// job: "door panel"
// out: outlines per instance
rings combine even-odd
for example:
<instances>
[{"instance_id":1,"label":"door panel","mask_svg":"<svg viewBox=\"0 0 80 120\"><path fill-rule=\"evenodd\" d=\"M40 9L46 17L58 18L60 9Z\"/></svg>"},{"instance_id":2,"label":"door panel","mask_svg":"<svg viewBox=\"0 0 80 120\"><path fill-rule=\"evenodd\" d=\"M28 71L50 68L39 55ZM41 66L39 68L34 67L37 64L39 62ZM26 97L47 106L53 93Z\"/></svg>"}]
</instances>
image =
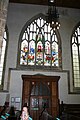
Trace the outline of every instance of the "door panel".
<instances>
[{"instance_id":1,"label":"door panel","mask_svg":"<svg viewBox=\"0 0 80 120\"><path fill-rule=\"evenodd\" d=\"M32 87L30 99L30 113L32 117L33 115L33 120L36 120L34 119L39 120L39 117L44 108L44 104L46 104L46 108L50 114L50 109L49 108L51 107L50 96L50 90L48 86L44 83L40 82L35 82L33 86ZM36 119L35 117L36 115Z\"/></svg>"},{"instance_id":2,"label":"door panel","mask_svg":"<svg viewBox=\"0 0 80 120\"><path fill-rule=\"evenodd\" d=\"M58 91L58 81L60 77L61 76L52 76L36 75L22 75L23 84L22 99L22 105L24 105L24 103L28 103L27 104L30 108L30 114L33 119L34 120L39 120L39 116L44 108L44 104L46 103L46 108L49 114L51 114L54 118L58 116L59 114L59 106Z\"/></svg>"}]
</instances>

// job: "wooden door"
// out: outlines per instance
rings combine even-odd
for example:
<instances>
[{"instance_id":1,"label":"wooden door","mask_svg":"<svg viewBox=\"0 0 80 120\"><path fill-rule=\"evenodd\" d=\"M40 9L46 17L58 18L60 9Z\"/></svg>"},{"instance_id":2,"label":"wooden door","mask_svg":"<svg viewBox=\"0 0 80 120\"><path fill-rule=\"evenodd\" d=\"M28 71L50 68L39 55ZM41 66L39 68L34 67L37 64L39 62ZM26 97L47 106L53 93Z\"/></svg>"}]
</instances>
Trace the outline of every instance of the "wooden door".
<instances>
[{"instance_id":1,"label":"wooden door","mask_svg":"<svg viewBox=\"0 0 80 120\"><path fill-rule=\"evenodd\" d=\"M50 113L51 115L51 97L50 99L51 95L50 88L50 83L49 82L47 83L48 82L34 81L36 82L32 82L32 87L30 95L30 111L31 117L32 115L34 120L39 120L39 119L41 115L41 113L44 109L44 105L47 105L45 106L49 114Z\"/></svg>"},{"instance_id":2,"label":"wooden door","mask_svg":"<svg viewBox=\"0 0 80 120\"><path fill-rule=\"evenodd\" d=\"M49 114L50 114L54 117L58 116L58 110L59 112L58 104L59 100L58 99L58 81L60 77L58 76L46 76L32 75L34 76L28 75L22 75L23 83L23 87L22 100L22 104L27 103L29 105L30 109L30 115L32 116L33 120L39 120L39 117L41 113L44 108L43 109L45 102L46 104L46 108Z\"/></svg>"}]
</instances>

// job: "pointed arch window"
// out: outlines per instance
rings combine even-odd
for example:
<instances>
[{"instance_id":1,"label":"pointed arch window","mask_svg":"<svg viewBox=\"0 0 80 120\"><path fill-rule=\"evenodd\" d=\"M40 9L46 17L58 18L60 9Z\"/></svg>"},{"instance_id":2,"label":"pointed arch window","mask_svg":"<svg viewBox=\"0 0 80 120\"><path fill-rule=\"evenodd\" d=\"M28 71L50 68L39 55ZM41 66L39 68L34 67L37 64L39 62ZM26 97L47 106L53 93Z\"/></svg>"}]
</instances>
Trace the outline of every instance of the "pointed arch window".
<instances>
[{"instance_id":1,"label":"pointed arch window","mask_svg":"<svg viewBox=\"0 0 80 120\"><path fill-rule=\"evenodd\" d=\"M21 32L19 44L20 53L19 60L19 65L22 66L40 66L47 67L47 66L59 68L62 67L61 60L61 45L59 33L58 31L54 31L50 26L51 25L47 23L45 19L45 16L42 14L40 14L33 18L29 21L27 23L24 27Z\"/></svg>"},{"instance_id":2,"label":"pointed arch window","mask_svg":"<svg viewBox=\"0 0 80 120\"><path fill-rule=\"evenodd\" d=\"M73 79L73 83L74 89L77 88L79 88L80 90L80 24L79 24L74 31L72 37L71 41L72 55L72 67Z\"/></svg>"},{"instance_id":3,"label":"pointed arch window","mask_svg":"<svg viewBox=\"0 0 80 120\"><path fill-rule=\"evenodd\" d=\"M5 31L4 31L2 43L1 50L0 63L0 85L2 86L3 85L3 81L5 70L5 62L7 49L8 37L8 32L7 27L5 27Z\"/></svg>"}]
</instances>

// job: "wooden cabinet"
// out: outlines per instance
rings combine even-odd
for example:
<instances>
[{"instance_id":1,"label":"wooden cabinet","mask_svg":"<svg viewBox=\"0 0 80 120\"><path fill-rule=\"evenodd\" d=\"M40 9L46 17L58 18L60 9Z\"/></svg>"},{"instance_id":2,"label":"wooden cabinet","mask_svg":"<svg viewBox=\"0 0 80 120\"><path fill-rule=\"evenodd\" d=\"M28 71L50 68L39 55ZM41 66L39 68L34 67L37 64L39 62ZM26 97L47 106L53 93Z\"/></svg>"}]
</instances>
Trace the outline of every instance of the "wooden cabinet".
<instances>
[{"instance_id":1,"label":"wooden cabinet","mask_svg":"<svg viewBox=\"0 0 80 120\"><path fill-rule=\"evenodd\" d=\"M47 109L49 113L50 114L54 117L57 117L59 113L59 105L58 90L58 81L60 77L61 76L52 76L36 75L22 75L23 84L22 99L22 106L25 103L30 106L30 113L33 119L34 120L39 120L39 116L41 111L42 111L43 107L42 107L44 102L46 102L47 106Z\"/></svg>"}]
</instances>

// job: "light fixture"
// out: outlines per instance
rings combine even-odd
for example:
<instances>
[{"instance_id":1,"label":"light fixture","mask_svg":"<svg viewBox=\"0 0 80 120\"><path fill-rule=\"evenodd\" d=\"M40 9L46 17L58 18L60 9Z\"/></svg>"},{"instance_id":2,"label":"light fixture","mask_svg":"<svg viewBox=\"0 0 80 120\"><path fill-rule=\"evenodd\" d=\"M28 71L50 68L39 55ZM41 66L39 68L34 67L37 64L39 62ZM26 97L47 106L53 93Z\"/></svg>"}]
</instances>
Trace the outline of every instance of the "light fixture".
<instances>
[{"instance_id":1,"label":"light fixture","mask_svg":"<svg viewBox=\"0 0 80 120\"><path fill-rule=\"evenodd\" d=\"M58 11L56 8L55 1L53 0L48 0L48 12L46 16L46 20L48 24L49 22L50 26L50 27L54 28L52 29L55 30L60 28L59 16Z\"/></svg>"}]
</instances>

